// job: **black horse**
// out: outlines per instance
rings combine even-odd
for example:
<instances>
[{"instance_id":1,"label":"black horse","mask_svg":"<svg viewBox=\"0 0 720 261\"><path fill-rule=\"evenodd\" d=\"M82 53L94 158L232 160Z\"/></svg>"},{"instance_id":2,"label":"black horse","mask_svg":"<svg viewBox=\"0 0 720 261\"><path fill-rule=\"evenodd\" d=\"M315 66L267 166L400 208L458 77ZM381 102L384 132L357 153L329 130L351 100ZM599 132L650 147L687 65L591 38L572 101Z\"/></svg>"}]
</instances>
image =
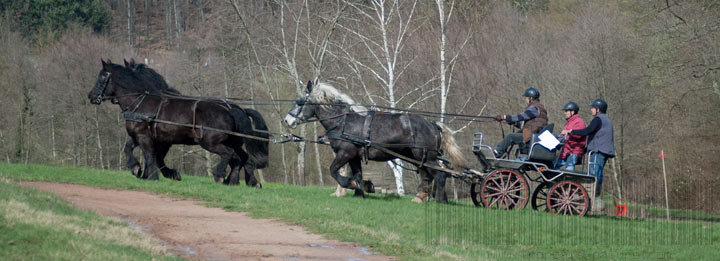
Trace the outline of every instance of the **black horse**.
<instances>
[{"instance_id":1,"label":"black horse","mask_svg":"<svg viewBox=\"0 0 720 261\"><path fill-rule=\"evenodd\" d=\"M140 81L145 81L150 84L146 86L158 91L167 96L174 97L183 97L193 99L194 97L183 96L177 89L169 87L163 76L158 73L153 69L142 63L136 63L133 58L129 61L123 60L125 67L133 71ZM123 150L127 160L126 167L130 169L132 174L138 178L142 178L142 170L139 162L133 153L138 144L131 137L126 143ZM159 168L164 176L169 178L174 177L180 181L180 173L177 171L166 166L164 160L165 155L158 154L157 163ZM253 183L250 177L254 177L255 164L251 157L243 167L245 174L245 181L247 186L262 186ZM224 181L224 184L231 185L235 185L239 184L239 175L234 175ZM113 99L113 103L117 103L117 99ZM261 126L255 126L258 128L264 128Z\"/></svg>"},{"instance_id":2,"label":"black horse","mask_svg":"<svg viewBox=\"0 0 720 261\"><path fill-rule=\"evenodd\" d=\"M99 104L107 98L117 102L123 111L126 121L126 129L133 142L141 147L145 160L145 170L141 177L145 179L158 180L157 168L161 167L162 174L167 178L180 179L179 173L164 166L163 159L172 144L200 145L207 150L220 155L221 159L214 172L215 180L219 182L231 183L239 178L239 169L250 159L256 168L263 168L267 166L268 156L268 134L259 130L268 130L264 120L257 111L239 107L233 104L212 100L208 101L174 94L154 87L162 83L147 80L140 69L147 66L131 65L124 66L102 61L102 66L95 85L88 95L92 104ZM260 186L254 176L248 174L246 168L246 184L253 186ZM231 168L230 175L225 175L228 164ZM246 137L231 135L231 132L240 133ZM243 150L243 143L248 151Z\"/></svg>"},{"instance_id":3,"label":"black horse","mask_svg":"<svg viewBox=\"0 0 720 261\"><path fill-rule=\"evenodd\" d=\"M285 117L285 121L291 128L312 118L317 118L326 130L332 148L336 155L330 167L331 176L343 187L355 189L355 196L365 195L358 184L362 184L362 173L361 164L363 158L375 161L386 161L396 159L389 151L419 162L431 165L437 165L438 157L442 153L448 157L453 166L458 167L465 166L463 156L453 138L450 129L438 122L434 123L416 115L395 113L369 112L363 107L355 105L351 98L326 83L320 83L313 87L313 82L308 82L304 97L300 97ZM412 162L424 174L418 195L424 202L430 194L430 182L435 181L435 197L437 202L447 202L447 197L444 190L447 173ZM354 180L338 175L338 170L349 162Z\"/></svg>"}]
</instances>

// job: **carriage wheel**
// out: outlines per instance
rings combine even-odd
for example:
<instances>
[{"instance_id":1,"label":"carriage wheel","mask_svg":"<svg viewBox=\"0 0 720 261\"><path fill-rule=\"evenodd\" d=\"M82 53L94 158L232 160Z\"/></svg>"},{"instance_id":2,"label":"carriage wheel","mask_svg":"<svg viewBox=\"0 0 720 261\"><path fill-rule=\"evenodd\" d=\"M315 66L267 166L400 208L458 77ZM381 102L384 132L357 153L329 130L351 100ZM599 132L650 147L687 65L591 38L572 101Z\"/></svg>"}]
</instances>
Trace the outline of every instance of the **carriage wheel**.
<instances>
[{"instance_id":1,"label":"carriage wheel","mask_svg":"<svg viewBox=\"0 0 720 261\"><path fill-rule=\"evenodd\" d=\"M548 193L550 188L550 184L545 182L541 182L535 189L532 196L531 201L531 205L532 209L542 211L548 211L547 206L547 201Z\"/></svg>"},{"instance_id":2,"label":"carriage wheel","mask_svg":"<svg viewBox=\"0 0 720 261\"><path fill-rule=\"evenodd\" d=\"M563 181L556 184L549 190L548 199L546 203L550 212L554 214L571 215L571 216L576 215L581 216L585 215L590 208L590 201L587 193L584 187L573 181Z\"/></svg>"},{"instance_id":3,"label":"carriage wheel","mask_svg":"<svg viewBox=\"0 0 720 261\"><path fill-rule=\"evenodd\" d=\"M480 192L480 198L484 206L491 209L495 208L508 210L513 209L520 209L524 208L528 201L529 195L529 188L527 182L524 177L514 170L502 169L493 172L485 178L482 184Z\"/></svg>"}]
</instances>

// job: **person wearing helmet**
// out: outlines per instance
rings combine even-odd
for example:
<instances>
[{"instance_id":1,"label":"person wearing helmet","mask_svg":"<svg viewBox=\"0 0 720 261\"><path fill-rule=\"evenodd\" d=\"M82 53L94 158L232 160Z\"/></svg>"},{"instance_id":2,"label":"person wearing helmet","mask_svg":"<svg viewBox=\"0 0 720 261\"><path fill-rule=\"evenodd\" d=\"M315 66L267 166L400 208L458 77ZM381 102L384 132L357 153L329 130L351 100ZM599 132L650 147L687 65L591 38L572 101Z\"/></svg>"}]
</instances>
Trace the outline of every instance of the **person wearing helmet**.
<instances>
[{"instance_id":1,"label":"person wearing helmet","mask_svg":"<svg viewBox=\"0 0 720 261\"><path fill-rule=\"evenodd\" d=\"M586 138L578 135L566 134L568 135L561 135L561 140L564 140L564 144L560 155L554 163L554 168L558 169L562 167L569 171L573 171L575 166L578 161L582 161L582 157L585 152ZM586 126L584 121L578 116L579 107L575 102L569 101L563 108L566 123L562 130L573 130L584 129Z\"/></svg>"},{"instance_id":2,"label":"person wearing helmet","mask_svg":"<svg viewBox=\"0 0 720 261\"><path fill-rule=\"evenodd\" d=\"M589 166L588 173L597 177L597 184L595 194L596 199L600 195L603 178L603 168L608 158L615 157L613 131L613 126L607 114L607 104L605 100L598 98L593 101L589 106L591 107L591 113L594 117L590 123L586 128L578 130L563 130L561 134L569 134L581 136L587 136L587 150L592 152L589 159ZM597 206L602 209L602 202Z\"/></svg>"},{"instance_id":3,"label":"person wearing helmet","mask_svg":"<svg viewBox=\"0 0 720 261\"><path fill-rule=\"evenodd\" d=\"M524 112L520 114L509 115L499 115L495 117L495 120L500 121L505 121L509 124L516 124L517 127L522 122L522 133L511 133L505 136L501 142L496 146L494 152L496 157L501 157L506 151L508 147L514 144L519 145L520 153L527 154L528 148L527 144L530 139L532 134L541 130L548 122L547 112L539 100L540 94L536 88L531 87L526 89L523 94L527 106Z\"/></svg>"}]
</instances>

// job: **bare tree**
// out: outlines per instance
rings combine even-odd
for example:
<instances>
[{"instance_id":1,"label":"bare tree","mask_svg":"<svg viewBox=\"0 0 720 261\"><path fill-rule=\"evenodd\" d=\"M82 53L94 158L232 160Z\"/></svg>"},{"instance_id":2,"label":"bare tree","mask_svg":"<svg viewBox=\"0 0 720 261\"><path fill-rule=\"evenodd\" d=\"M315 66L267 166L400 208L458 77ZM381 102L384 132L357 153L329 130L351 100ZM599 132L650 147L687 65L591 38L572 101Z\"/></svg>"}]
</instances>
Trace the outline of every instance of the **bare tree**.
<instances>
[{"instance_id":1,"label":"bare tree","mask_svg":"<svg viewBox=\"0 0 720 261\"><path fill-rule=\"evenodd\" d=\"M420 87L414 90L403 92L398 90L398 80L412 63L413 59L402 59L402 52L408 36L413 30L414 16L418 1L380 0L373 0L365 2L345 1L358 15L358 19L347 19L338 25L344 29L356 40L361 44L362 51L353 50L354 46L346 46L342 41L336 44L339 50L336 55L345 60L353 73L364 89L366 96L373 105L377 105L375 98L384 101L385 105L394 108L411 93L421 89ZM400 159L388 163L395 177L397 191L400 195L404 194L402 163ZM368 73L382 89L381 95L372 94L363 80L362 75ZM419 100L426 99L428 95L422 95ZM361 56L365 52L368 56Z\"/></svg>"}]
</instances>

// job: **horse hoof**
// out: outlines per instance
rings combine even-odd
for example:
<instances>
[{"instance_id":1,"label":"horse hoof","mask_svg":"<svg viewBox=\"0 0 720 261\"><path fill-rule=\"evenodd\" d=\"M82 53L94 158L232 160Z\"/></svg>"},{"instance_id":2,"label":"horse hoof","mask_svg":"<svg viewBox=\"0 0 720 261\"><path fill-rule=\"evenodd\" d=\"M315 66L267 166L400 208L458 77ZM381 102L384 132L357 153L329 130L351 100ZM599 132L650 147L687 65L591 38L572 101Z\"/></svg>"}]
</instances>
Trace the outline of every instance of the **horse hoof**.
<instances>
[{"instance_id":1,"label":"horse hoof","mask_svg":"<svg viewBox=\"0 0 720 261\"><path fill-rule=\"evenodd\" d=\"M413 198L412 202L417 203L423 203L427 202L428 198L429 198L429 194L425 192L420 192L414 197L416 198Z\"/></svg>"},{"instance_id":2,"label":"horse hoof","mask_svg":"<svg viewBox=\"0 0 720 261\"><path fill-rule=\"evenodd\" d=\"M142 174L142 171L140 167L136 165L131 168L131 173L138 178L141 178Z\"/></svg>"},{"instance_id":3,"label":"horse hoof","mask_svg":"<svg viewBox=\"0 0 720 261\"><path fill-rule=\"evenodd\" d=\"M347 191L345 188L339 187L338 187L334 193L330 194L330 196L339 197L344 197L346 195Z\"/></svg>"},{"instance_id":4,"label":"horse hoof","mask_svg":"<svg viewBox=\"0 0 720 261\"><path fill-rule=\"evenodd\" d=\"M261 183L257 183L255 186L256 188L261 189L262 189L262 187Z\"/></svg>"}]
</instances>

